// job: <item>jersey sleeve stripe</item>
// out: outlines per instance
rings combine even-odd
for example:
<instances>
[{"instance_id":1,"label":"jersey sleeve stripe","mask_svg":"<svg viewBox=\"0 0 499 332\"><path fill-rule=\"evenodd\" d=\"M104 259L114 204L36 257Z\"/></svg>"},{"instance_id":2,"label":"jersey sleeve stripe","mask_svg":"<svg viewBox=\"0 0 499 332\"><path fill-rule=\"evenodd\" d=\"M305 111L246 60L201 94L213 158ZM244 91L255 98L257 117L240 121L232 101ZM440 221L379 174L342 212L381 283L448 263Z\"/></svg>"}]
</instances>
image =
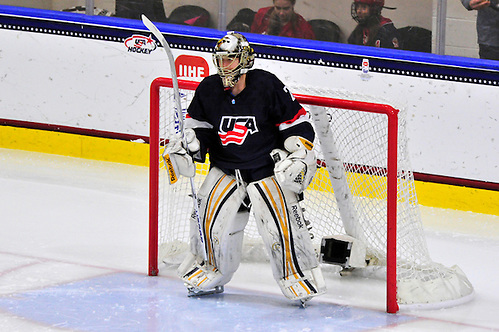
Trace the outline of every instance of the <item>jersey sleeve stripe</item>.
<instances>
[{"instance_id":1,"label":"jersey sleeve stripe","mask_svg":"<svg viewBox=\"0 0 499 332\"><path fill-rule=\"evenodd\" d=\"M308 113L306 112L304 108L301 108L298 112L293 119L283 122L276 125L278 126L280 131L282 131L289 128L305 122L310 122L310 118Z\"/></svg>"}]
</instances>

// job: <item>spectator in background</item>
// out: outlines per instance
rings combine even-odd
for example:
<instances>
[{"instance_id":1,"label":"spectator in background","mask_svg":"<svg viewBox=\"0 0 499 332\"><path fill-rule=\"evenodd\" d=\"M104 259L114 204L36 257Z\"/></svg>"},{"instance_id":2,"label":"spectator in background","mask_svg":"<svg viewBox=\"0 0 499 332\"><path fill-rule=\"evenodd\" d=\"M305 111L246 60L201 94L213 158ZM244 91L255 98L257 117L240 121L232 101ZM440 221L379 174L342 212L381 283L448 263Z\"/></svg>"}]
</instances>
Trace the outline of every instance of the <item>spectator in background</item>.
<instances>
[{"instance_id":1,"label":"spectator in background","mask_svg":"<svg viewBox=\"0 0 499 332\"><path fill-rule=\"evenodd\" d=\"M351 11L352 17L358 24L351 34L348 39L348 43L351 44L380 47L385 48L398 48L400 47L399 43L398 32L391 20L382 16L381 13L382 8L396 9L394 8L384 7L385 1L383 0L355 0L352 4Z\"/></svg>"},{"instance_id":2,"label":"spectator in background","mask_svg":"<svg viewBox=\"0 0 499 332\"><path fill-rule=\"evenodd\" d=\"M243 8L239 10L235 17L230 21L226 27L226 30L231 31L246 32L250 32L252 23L256 14L257 13L249 8Z\"/></svg>"},{"instance_id":3,"label":"spectator in background","mask_svg":"<svg viewBox=\"0 0 499 332\"><path fill-rule=\"evenodd\" d=\"M476 26L478 38L479 52L480 58L484 59L499 60L499 4L497 0L461 0L464 7L469 10L477 10L477 19Z\"/></svg>"},{"instance_id":4,"label":"spectator in background","mask_svg":"<svg viewBox=\"0 0 499 332\"><path fill-rule=\"evenodd\" d=\"M255 16L254 20L251 27L251 32L254 33L280 36L298 38L311 39L315 39L315 35L309 23L300 15L294 11L294 6L297 0L273 0L273 6L259 9Z\"/></svg>"}]
</instances>

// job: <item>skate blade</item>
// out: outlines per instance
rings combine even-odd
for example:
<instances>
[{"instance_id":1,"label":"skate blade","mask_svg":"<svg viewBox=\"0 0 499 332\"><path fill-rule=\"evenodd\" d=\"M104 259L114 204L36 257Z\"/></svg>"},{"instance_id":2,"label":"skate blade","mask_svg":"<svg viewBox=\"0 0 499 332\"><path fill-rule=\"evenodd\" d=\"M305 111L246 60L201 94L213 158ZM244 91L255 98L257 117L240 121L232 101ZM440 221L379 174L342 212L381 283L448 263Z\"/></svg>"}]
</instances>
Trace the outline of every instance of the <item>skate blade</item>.
<instances>
[{"instance_id":1,"label":"skate blade","mask_svg":"<svg viewBox=\"0 0 499 332\"><path fill-rule=\"evenodd\" d=\"M217 286L213 289L209 290L200 290L192 287L188 287L188 297L196 297L214 294L223 293L224 289L224 286Z\"/></svg>"}]
</instances>

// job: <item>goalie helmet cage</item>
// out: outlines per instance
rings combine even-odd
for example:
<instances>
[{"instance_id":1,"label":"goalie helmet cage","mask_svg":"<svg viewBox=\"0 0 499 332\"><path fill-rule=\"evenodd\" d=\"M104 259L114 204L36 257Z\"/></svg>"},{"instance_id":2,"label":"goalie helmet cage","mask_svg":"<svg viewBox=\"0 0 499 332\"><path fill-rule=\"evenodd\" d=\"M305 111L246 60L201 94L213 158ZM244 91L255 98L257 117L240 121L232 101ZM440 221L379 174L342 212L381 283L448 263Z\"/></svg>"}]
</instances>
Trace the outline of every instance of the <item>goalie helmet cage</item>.
<instances>
[{"instance_id":1,"label":"goalie helmet cage","mask_svg":"<svg viewBox=\"0 0 499 332\"><path fill-rule=\"evenodd\" d=\"M409 164L406 143L404 117L399 118L399 111L386 103L371 102L367 96L355 96L357 100L350 100L353 96L348 93L337 98L335 93L306 87L295 90L307 94L293 94L296 98L311 115L317 136L314 144L318 157L318 169L313 181L305 193L305 199L302 203L306 219L312 223L311 234L316 249L320 248L320 240L325 236L346 234L362 241L367 247L366 263L368 267L360 269L364 276L377 277L381 274L386 278L386 309L390 314L402 309L447 307L465 302L473 296L473 288L463 272L456 266L449 268L432 261L428 252L417 201L413 175ZM176 116L172 79L159 77L152 82L150 90L150 148L149 275L154 276L159 273L158 263L179 264L189 247L189 217L193 209L189 180L183 177L173 185L169 185L166 172L161 157L165 145L170 138L181 136L179 122ZM245 231L243 257L253 260L260 260L267 255L261 251L262 243L251 216ZM181 107L184 115L198 82L179 80ZM195 183L198 188L209 170L209 160L204 164L196 164ZM321 97L334 94L335 98Z\"/></svg>"}]
</instances>

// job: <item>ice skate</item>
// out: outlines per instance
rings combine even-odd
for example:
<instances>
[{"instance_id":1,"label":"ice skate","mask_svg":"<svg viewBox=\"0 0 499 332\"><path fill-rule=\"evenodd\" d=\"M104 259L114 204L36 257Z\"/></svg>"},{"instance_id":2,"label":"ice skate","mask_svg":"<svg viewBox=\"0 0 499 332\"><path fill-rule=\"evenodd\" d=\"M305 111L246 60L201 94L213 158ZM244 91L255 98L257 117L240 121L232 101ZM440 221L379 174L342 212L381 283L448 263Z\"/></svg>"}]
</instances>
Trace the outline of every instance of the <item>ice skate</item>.
<instances>
[{"instance_id":1,"label":"ice skate","mask_svg":"<svg viewBox=\"0 0 499 332\"><path fill-rule=\"evenodd\" d=\"M187 287L188 293L188 297L196 297L214 294L224 293L224 286L215 286L213 289L207 290L200 289L187 284L184 285Z\"/></svg>"},{"instance_id":2,"label":"ice skate","mask_svg":"<svg viewBox=\"0 0 499 332\"><path fill-rule=\"evenodd\" d=\"M177 273L187 287L189 296L197 296L223 292L223 286L219 285L222 283L223 275L213 266L203 261L199 262L197 260L192 254L191 256L187 257L177 270Z\"/></svg>"},{"instance_id":3,"label":"ice skate","mask_svg":"<svg viewBox=\"0 0 499 332\"><path fill-rule=\"evenodd\" d=\"M299 300L302 307L305 307L307 301L316 296L324 294L326 291L326 286L320 268L317 267L310 270L304 271L304 275L302 278L296 274L287 277L278 281L281 290L286 297L291 300Z\"/></svg>"},{"instance_id":4,"label":"ice skate","mask_svg":"<svg viewBox=\"0 0 499 332\"><path fill-rule=\"evenodd\" d=\"M301 308L306 308L307 306L307 302L312 298L310 297L306 298L304 298L299 300L299 301Z\"/></svg>"}]
</instances>

